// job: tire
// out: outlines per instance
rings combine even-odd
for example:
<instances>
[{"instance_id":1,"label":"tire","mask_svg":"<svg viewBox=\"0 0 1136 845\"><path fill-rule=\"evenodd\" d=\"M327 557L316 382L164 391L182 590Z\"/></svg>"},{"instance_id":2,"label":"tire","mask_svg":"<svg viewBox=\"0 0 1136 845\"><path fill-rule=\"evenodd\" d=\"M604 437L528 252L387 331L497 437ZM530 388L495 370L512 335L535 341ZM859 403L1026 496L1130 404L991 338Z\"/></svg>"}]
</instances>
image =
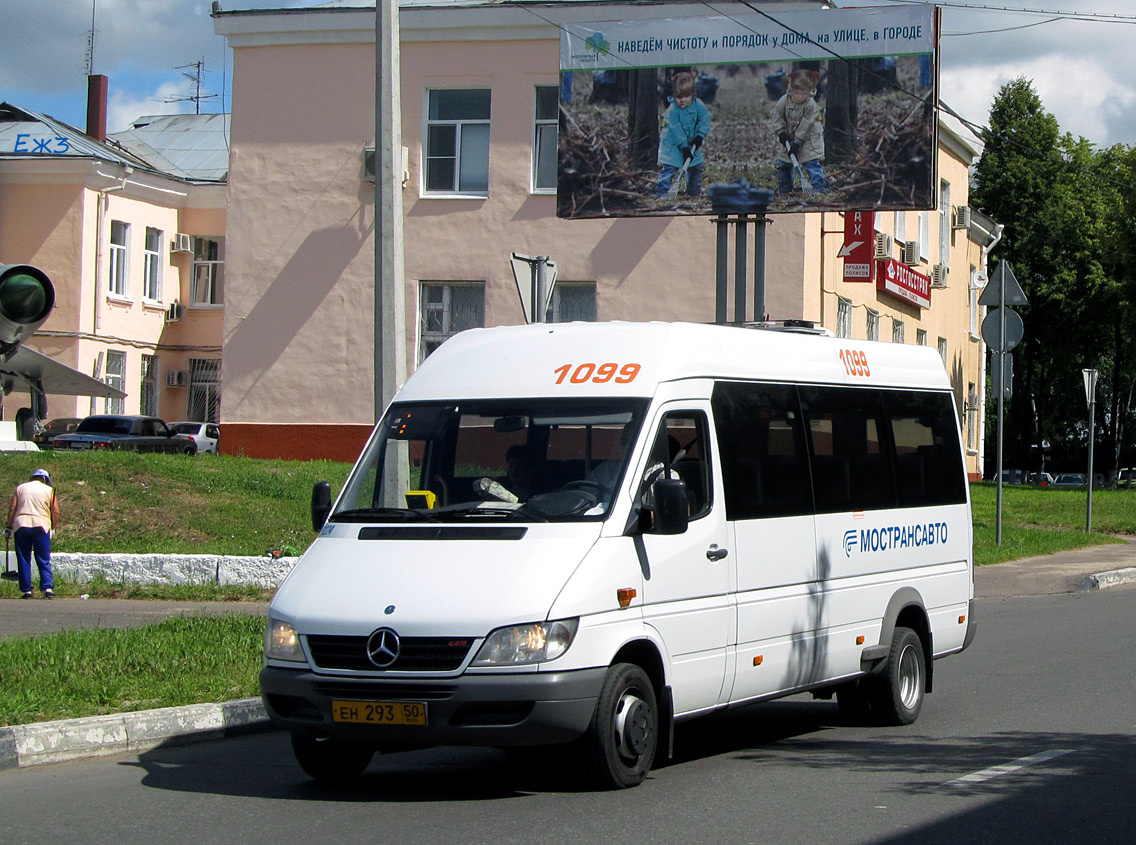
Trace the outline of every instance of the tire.
<instances>
[{"instance_id":1,"label":"tire","mask_svg":"<svg viewBox=\"0 0 1136 845\"><path fill-rule=\"evenodd\" d=\"M871 706L873 714L880 724L896 726L912 724L918 718L925 695L926 683L926 667L924 651L920 638L913 630L903 627L895 627L891 647L882 676L873 680L871 691Z\"/></svg>"},{"instance_id":2,"label":"tire","mask_svg":"<svg viewBox=\"0 0 1136 845\"><path fill-rule=\"evenodd\" d=\"M292 734L291 739L294 756L305 773L318 782L332 784L344 784L356 780L368 766L373 756L373 749L330 738L314 738Z\"/></svg>"},{"instance_id":3,"label":"tire","mask_svg":"<svg viewBox=\"0 0 1136 845\"><path fill-rule=\"evenodd\" d=\"M196 447L188 447L182 450L182 454L189 455L197 455Z\"/></svg>"},{"instance_id":4,"label":"tire","mask_svg":"<svg viewBox=\"0 0 1136 845\"><path fill-rule=\"evenodd\" d=\"M607 789L621 789L636 786L645 779L652 766L657 751L659 723L656 695L650 679L640 667L625 663L612 666L608 671L588 730L578 741L578 755L584 775L592 785Z\"/></svg>"}]
</instances>

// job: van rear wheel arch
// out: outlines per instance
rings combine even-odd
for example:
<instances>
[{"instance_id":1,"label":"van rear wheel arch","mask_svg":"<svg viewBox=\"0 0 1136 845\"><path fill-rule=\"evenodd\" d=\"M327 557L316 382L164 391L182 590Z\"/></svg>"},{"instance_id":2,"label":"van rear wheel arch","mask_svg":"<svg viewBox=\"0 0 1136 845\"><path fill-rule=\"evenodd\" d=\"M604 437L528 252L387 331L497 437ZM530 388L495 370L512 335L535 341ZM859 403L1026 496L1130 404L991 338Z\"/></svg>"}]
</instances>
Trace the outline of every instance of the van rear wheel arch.
<instances>
[{"instance_id":1,"label":"van rear wheel arch","mask_svg":"<svg viewBox=\"0 0 1136 845\"><path fill-rule=\"evenodd\" d=\"M925 692L930 693L933 688L933 639L927 612L921 596L913 587L903 587L893 594L884 613L879 643L882 648L890 648L896 627L907 628L915 632L919 639L923 650L925 673ZM877 665L873 670L877 670L881 667Z\"/></svg>"}]
</instances>

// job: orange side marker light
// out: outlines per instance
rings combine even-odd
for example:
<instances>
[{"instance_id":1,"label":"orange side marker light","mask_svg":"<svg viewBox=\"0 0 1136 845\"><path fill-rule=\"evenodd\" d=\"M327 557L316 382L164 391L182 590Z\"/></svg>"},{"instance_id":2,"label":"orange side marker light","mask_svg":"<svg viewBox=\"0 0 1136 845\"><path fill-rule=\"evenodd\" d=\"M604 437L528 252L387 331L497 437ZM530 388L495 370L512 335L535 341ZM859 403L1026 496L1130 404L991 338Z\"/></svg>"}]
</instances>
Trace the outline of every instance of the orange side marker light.
<instances>
[{"instance_id":1,"label":"orange side marker light","mask_svg":"<svg viewBox=\"0 0 1136 845\"><path fill-rule=\"evenodd\" d=\"M966 620L966 616L964 615L959 615L958 620L959 624L964 624Z\"/></svg>"},{"instance_id":2,"label":"orange side marker light","mask_svg":"<svg viewBox=\"0 0 1136 845\"><path fill-rule=\"evenodd\" d=\"M856 645L860 645L864 644L865 640L865 636L861 635L860 635L856 637Z\"/></svg>"},{"instance_id":3,"label":"orange side marker light","mask_svg":"<svg viewBox=\"0 0 1136 845\"><path fill-rule=\"evenodd\" d=\"M632 588L621 588L617 590L617 599L620 607L625 608L629 606L632 600L636 597L637 593L636 589Z\"/></svg>"},{"instance_id":4,"label":"orange side marker light","mask_svg":"<svg viewBox=\"0 0 1136 845\"><path fill-rule=\"evenodd\" d=\"M763 655L758 655L753 658L753 666L760 666L763 662Z\"/></svg>"}]
</instances>

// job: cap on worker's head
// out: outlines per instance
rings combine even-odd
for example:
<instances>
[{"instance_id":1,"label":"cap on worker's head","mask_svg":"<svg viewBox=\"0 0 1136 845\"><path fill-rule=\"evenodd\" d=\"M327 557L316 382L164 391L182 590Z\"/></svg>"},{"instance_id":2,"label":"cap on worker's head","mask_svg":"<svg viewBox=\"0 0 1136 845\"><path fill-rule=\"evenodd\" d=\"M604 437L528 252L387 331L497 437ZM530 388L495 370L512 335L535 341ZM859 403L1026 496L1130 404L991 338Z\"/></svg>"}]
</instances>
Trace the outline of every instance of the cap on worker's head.
<instances>
[{"instance_id":1,"label":"cap on worker's head","mask_svg":"<svg viewBox=\"0 0 1136 845\"><path fill-rule=\"evenodd\" d=\"M44 469L40 468L35 470L31 475L31 479L41 478L46 483L51 484L50 474Z\"/></svg>"}]
</instances>

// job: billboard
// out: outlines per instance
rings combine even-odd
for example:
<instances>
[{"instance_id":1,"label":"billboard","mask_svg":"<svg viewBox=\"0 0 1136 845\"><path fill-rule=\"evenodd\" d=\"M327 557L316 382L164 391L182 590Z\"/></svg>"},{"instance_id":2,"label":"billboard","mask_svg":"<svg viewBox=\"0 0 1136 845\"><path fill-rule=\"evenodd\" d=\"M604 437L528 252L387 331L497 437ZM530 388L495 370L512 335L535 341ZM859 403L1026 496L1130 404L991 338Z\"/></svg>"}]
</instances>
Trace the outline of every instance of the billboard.
<instances>
[{"instance_id":1,"label":"billboard","mask_svg":"<svg viewBox=\"0 0 1136 845\"><path fill-rule=\"evenodd\" d=\"M565 24L562 28L557 214L565 218L668 216L743 211L766 205L770 213L834 210L909 210L934 208L938 14L933 6L915 5L691 18Z\"/></svg>"}]
</instances>

